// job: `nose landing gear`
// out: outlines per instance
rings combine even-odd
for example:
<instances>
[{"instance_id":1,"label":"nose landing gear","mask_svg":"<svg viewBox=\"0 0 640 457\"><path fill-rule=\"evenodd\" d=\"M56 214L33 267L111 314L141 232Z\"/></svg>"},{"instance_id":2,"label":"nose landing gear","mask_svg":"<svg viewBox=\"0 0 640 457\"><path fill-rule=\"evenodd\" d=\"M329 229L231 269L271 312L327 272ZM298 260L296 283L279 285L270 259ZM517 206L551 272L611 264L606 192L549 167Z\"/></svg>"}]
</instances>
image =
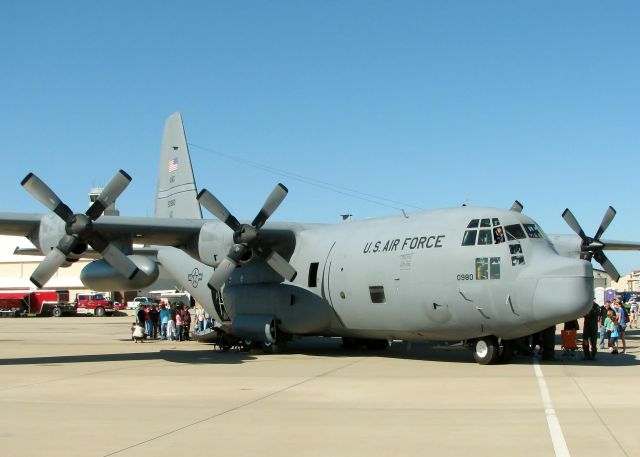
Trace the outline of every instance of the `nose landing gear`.
<instances>
[{"instance_id":1,"label":"nose landing gear","mask_svg":"<svg viewBox=\"0 0 640 457\"><path fill-rule=\"evenodd\" d=\"M514 352L514 346L512 341L506 340L499 341L495 336L486 336L478 339L473 342L474 358L477 363L484 365L488 365L500 363L507 363L512 359Z\"/></svg>"}]
</instances>

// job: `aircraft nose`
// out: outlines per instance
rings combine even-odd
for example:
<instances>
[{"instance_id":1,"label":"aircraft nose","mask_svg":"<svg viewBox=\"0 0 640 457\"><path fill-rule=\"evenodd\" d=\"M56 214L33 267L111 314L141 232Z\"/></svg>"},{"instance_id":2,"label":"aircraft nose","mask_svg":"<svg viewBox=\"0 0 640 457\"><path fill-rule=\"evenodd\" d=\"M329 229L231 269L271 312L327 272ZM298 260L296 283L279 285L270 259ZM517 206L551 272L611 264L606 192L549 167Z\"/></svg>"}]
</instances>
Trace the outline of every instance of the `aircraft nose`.
<instances>
[{"instance_id":1,"label":"aircraft nose","mask_svg":"<svg viewBox=\"0 0 640 457\"><path fill-rule=\"evenodd\" d=\"M534 296L533 305L533 315L536 320L548 322L549 325L570 321L585 315L591 307L593 302L593 272L591 263L583 260L562 258L550 266L540 275Z\"/></svg>"}]
</instances>

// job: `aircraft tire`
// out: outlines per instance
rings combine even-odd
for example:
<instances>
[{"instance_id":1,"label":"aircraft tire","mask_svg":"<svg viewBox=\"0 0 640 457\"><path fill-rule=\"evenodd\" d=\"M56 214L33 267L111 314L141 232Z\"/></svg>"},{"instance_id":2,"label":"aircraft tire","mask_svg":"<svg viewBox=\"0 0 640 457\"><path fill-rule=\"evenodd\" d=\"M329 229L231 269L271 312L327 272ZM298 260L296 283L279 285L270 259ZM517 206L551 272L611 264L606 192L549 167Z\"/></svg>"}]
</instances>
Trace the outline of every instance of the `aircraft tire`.
<instances>
[{"instance_id":1,"label":"aircraft tire","mask_svg":"<svg viewBox=\"0 0 640 457\"><path fill-rule=\"evenodd\" d=\"M477 363L484 365L495 364L498 360L500 352L500 348L497 339L491 335L477 339L474 343L474 358Z\"/></svg>"},{"instance_id":2,"label":"aircraft tire","mask_svg":"<svg viewBox=\"0 0 640 457\"><path fill-rule=\"evenodd\" d=\"M62 314L62 309L58 307L54 307L52 311L52 316L55 317L61 317L63 313Z\"/></svg>"},{"instance_id":3,"label":"aircraft tire","mask_svg":"<svg viewBox=\"0 0 640 457\"><path fill-rule=\"evenodd\" d=\"M105 315L105 311L104 308L100 307L97 307L94 312L94 315L97 317L102 317Z\"/></svg>"},{"instance_id":4,"label":"aircraft tire","mask_svg":"<svg viewBox=\"0 0 640 457\"><path fill-rule=\"evenodd\" d=\"M279 330L278 330L276 334L276 341L272 343L268 342L262 342L262 349L265 353L270 354L280 354L285 351L286 345L289 340L289 335Z\"/></svg>"}]
</instances>

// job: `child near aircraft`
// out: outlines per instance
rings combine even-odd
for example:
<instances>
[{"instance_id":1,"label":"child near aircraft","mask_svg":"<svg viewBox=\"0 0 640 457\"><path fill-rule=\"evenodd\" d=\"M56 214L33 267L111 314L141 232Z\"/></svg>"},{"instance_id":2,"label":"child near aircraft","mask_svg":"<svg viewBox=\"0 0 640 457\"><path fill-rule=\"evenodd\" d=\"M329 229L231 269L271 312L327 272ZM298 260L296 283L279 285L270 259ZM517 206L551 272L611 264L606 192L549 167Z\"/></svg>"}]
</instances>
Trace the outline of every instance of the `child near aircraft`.
<instances>
[{"instance_id":1,"label":"child near aircraft","mask_svg":"<svg viewBox=\"0 0 640 457\"><path fill-rule=\"evenodd\" d=\"M608 334L610 331L609 342L610 354L618 354L618 349L617 342L619 335L617 322L615 312L609 309L607 317L605 320L605 326Z\"/></svg>"}]
</instances>

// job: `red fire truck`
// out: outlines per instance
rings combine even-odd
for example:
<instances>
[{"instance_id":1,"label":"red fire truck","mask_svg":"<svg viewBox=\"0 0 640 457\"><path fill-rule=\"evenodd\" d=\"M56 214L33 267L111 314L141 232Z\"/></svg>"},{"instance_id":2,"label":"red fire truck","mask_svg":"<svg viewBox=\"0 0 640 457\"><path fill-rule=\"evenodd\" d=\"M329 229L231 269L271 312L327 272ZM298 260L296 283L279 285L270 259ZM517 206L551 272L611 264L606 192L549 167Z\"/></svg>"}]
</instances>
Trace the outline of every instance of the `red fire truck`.
<instances>
[{"instance_id":1,"label":"red fire truck","mask_svg":"<svg viewBox=\"0 0 640 457\"><path fill-rule=\"evenodd\" d=\"M27 291L0 291L0 314L18 316L28 314L59 317L65 314L76 314L76 305L69 302L69 290L49 290Z\"/></svg>"}]
</instances>

